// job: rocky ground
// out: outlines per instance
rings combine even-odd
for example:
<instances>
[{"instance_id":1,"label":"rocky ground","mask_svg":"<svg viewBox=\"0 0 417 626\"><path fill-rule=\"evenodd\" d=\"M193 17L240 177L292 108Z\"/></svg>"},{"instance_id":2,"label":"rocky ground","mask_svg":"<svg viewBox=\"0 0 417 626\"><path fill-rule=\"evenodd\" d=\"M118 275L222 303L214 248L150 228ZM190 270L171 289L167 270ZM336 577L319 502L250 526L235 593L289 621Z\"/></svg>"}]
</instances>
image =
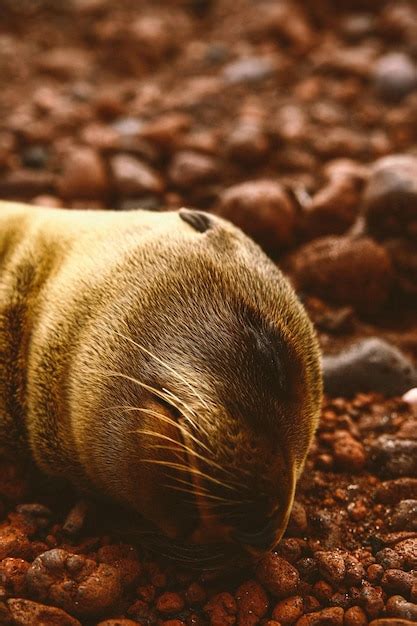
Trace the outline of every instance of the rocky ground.
<instances>
[{"instance_id":1,"label":"rocky ground","mask_svg":"<svg viewBox=\"0 0 417 626\"><path fill-rule=\"evenodd\" d=\"M417 358L417 6L413 0L305 0L301 1L201 0L71 0L0 0L0 197L51 206L156 210L184 205L211 210L232 220L253 236L288 273L315 322L324 352L333 353L364 337L379 336L400 348L406 357ZM417 622L417 433L414 408L400 399L364 392L351 399L336 398L325 402L317 438L309 457L285 540L257 566L227 575L187 572L120 541L100 519L78 530L79 507L65 520L78 499L71 491L56 495L43 491L13 465L2 463L0 474L0 625L74 625L262 626L402 626Z\"/></svg>"}]
</instances>

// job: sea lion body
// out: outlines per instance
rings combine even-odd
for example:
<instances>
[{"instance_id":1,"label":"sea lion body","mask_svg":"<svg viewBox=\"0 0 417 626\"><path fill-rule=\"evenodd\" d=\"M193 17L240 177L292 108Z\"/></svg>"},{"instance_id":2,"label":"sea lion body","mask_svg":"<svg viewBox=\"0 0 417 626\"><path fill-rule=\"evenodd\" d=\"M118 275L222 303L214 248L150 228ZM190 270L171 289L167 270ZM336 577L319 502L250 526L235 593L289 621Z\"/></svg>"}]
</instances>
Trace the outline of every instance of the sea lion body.
<instances>
[{"instance_id":1,"label":"sea lion body","mask_svg":"<svg viewBox=\"0 0 417 626\"><path fill-rule=\"evenodd\" d=\"M31 456L44 473L67 478L81 489L101 493L133 509L163 535L177 541L247 543L263 551L281 536L287 522L296 484L316 427L321 397L320 352L309 320L285 278L259 248L238 229L218 218L188 211L156 213L139 210L130 212L57 210L0 202L0 448L1 454Z\"/></svg>"}]
</instances>

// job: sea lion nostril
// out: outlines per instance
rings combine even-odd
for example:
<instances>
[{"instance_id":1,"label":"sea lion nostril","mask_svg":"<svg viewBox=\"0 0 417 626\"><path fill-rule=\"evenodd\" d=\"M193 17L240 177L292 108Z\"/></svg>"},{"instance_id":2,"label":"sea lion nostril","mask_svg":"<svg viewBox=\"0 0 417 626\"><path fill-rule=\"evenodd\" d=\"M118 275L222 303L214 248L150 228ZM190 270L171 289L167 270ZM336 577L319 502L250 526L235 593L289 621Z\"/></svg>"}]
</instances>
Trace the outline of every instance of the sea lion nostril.
<instances>
[{"instance_id":1,"label":"sea lion nostril","mask_svg":"<svg viewBox=\"0 0 417 626\"><path fill-rule=\"evenodd\" d=\"M234 538L241 544L249 546L254 548L265 549L269 548L274 542L279 526L278 514L274 514L271 518L267 520L266 524L257 531L250 531L236 530L234 533Z\"/></svg>"}]
</instances>

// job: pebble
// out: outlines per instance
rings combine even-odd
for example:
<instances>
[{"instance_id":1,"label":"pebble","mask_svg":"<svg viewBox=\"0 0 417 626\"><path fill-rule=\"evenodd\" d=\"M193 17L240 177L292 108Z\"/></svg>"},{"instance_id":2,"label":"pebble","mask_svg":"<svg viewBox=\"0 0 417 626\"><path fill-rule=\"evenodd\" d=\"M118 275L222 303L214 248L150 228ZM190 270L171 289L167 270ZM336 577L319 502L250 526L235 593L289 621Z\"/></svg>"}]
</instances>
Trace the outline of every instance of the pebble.
<instances>
[{"instance_id":1,"label":"pebble","mask_svg":"<svg viewBox=\"0 0 417 626\"><path fill-rule=\"evenodd\" d=\"M369 584L365 580L360 590L359 599L359 603L365 611L369 618L375 618L381 613L384 608L384 601L382 589Z\"/></svg>"},{"instance_id":2,"label":"pebble","mask_svg":"<svg viewBox=\"0 0 417 626\"><path fill-rule=\"evenodd\" d=\"M400 530L417 531L417 500L401 500L393 512L391 520L391 525L394 530Z\"/></svg>"},{"instance_id":3,"label":"pebble","mask_svg":"<svg viewBox=\"0 0 417 626\"><path fill-rule=\"evenodd\" d=\"M240 83L254 83L265 80L270 77L276 72L277 68L275 60L266 56L264 57L250 57L239 59L228 64L223 69L223 77L226 84L232 85Z\"/></svg>"},{"instance_id":4,"label":"pebble","mask_svg":"<svg viewBox=\"0 0 417 626\"><path fill-rule=\"evenodd\" d=\"M22 559L9 557L0 561L0 582L8 594L20 596L25 595L27 590L26 579L26 574L31 564Z\"/></svg>"},{"instance_id":5,"label":"pebble","mask_svg":"<svg viewBox=\"0 0 417 626\"><path fill-rule=\"evenodd\" d=\"M369 626L412 626L416 623L413 621L397 618L383 618L379 619L373 620L369 623Z\"/></svg>"},{"instance_id":6,"label":"pebble","mask_svg":"<svg viewBox=\"0 0 417 626\"><path fill-rule=\"evenodd\" d=\"M390 259L384 248L370 238L352 239L345 237L329 236L317 239L300 247L288 260L290 272L298 290L304 291L340 305L350 305L362 313L376 313L386 302L390 292L392 276L392 267Z\"/></svg>"},{"instance_id":7,"label":"pebble","mask_svg":"<svg viewBox=\"0 0 417 626\"><path fill-rule=\"evenodd\" d=\"M83 616L91 616L99 614L115 605L122 595L122 586L119 572L112 566L105 564L98 564L94 561L83 556L72 554L62 549L53 549L43 553L34 560L27 573L27 581L29 588L34 595L41 600L50 602L59 606L68 612Z\"/></svg>"},{"instance_id":8,"label":"pebble","mask_svg":"<svg viewBox=\"0 0 417 626\"><path fill-rule=\"evenodd\" d=\"M393 267L395 287L397 291L410 298L417 299L417 214L415 220L409 226L409 231L411 228L414 235L414 241L399 237L394 239L389 239L384 241L384 246L390 257Z\"/></svg>"},{"instance_id":9,"label":"pebble","mask_svg":"<svg viewBox=\"0 0 417 626\"><path fill-rule=\"evenodd\" d=\"M275 606L272 614L273 618L282 624L282 626L292 625L303 615L304 609L304 604L302 596L292 596L279 602Z\"/></svg>"},{"instance_id":10,"label":"pebble","mask_svg":"<svg viewBox=\"0 0 417 626\"><path fill-rule=\"evenodd\" d=\"M417 569L417 538L410 538L400 542L395 545L395 551L403 562L406 569Z\"/></svg>"},{"instance_id":11,"label":"pebble","mask_svg":"<svg viewBox=\"0 0 417 626\"><path fill-rule=\"evenodd\" d=\"M258 564L256 570L256 575L260 583L274 596L278 598L285 598L296 593L300 580L299 574L296 568L292 566L289 562L278 556L276 553L272 552L264 556Z\"/></svg>"},{"instance_id":12,"label":"pebble","mask_svg":"<svg viewBox=\"0 0 417 626\"><path fill-rule=\"evenodd\" d=\"M333 452L336 465L342 470L351 472L353 473L361 471L364 467L366 462L366 456L363 444L353 438L351 434L346 431L340 431L334 434Z\"/></svg>"},{"instance_id":13,"label":"pebble","mask_svg":"<svg viewBox=\"0 0 417 626\"><path fill-rule=\"evenodd\" d=\"M28 600L19 598L7 600L7 606L13 619L13 626L33 626L37 625L42 626L81 626L81 622L76 619L63 610L57 607L49 606Z\"/></svg>"},{"instance_id":14,"label":"pebble","mask_svg":"<svg viewBox=\"0 0 417 626\"><path fill-rule=\"evenodd\" d=\"M137 583L139 577L142 571L142 567L138 559L138 555L136 549L129 545L121 544L110 544L100 548L97 552L97 558L100 563L104 563L112 566L119 572L122 584L125 587L129 587Z\"/></svg>"},{"instance_id":15,"label":"pebble","mask_svg":"<svg viewBox=\"0 0 417 626\"><path fill-rule=\"evenodd\" d=\"M123 618L117 619L118 618L114 619L110 619L102 621L101 621L96 625L99 626L137 626L138 624L139 623L130 619Z\"/></svg>"},{"instance_id":16,"label":"pebble","mask_svg":"<svg viewBox=\"0 0 417 626\"><path fill-rule=\"evenodd\" d=\"M162 179L156 171L148 165L133 156L125 154L120 154L113 156L110 160L110 166L112 174L114 186L117 192L124 196L136 196L143 193L148 193L161 194L164 188L164 183Z\"/></svg>"},{"instance_id":17,"label":"pebble","mask_svg":"<svg viewBox=\"0 0 417 626\"><path fill-rule=\"evenodd\" d=\"M384 573L381 579L381 585L387 594L400 594L408 598L411 592L412 588L417 582L417 572L406 572L400 569L387 569Z\"/></svg>"},{"instance_id":18,"label":"pebble","mask_svg":"<svg viewBox=\"0 0 417 626\"><path fill-rule=\"evenodd\" d=\"M336 551L319 551L314 554L317 562L320 575L331 584L340 584L343 580L345 576L345 561L343 555Z\"/></svg>"},{"instance_id":19,"label":"pebble","mask_svg":"<svg viewBox=\"0 0 417 626\"><path fill-rule=\"evenodd\" d=\"M389 598L386 605L387 614L392 616L410 620L415 623L417 623L417 604L409 602L399 595L396 595Z\"/></svg>"},{"instance_id":20,"label":"pebble","mask_svg":"<svg viewBox=\"0 0 417 626\"><path fill-rule=\"evenodd\" d=\"M264 158L268 151L269 147L269 143L266 135L260 122L256 117L246 116L239 120L228 136L226 144L226 150L230 159L247 164L255 163Z\"/></svg>"},{"instance_id":21,"label":"pebble","mask_svg":"<svg viewBox=\"0 0 417 626\"><path fill-rule=\"evenodd\" d=\"M272 180L258 180L241 183L228 188L221 194L217 213L233 222L262 246L269 252L277 254L292 244L295 230L295 212L291 202L282 185Z\"/></svg>"},{"instance_id":22,"label":"pebble","mask_svg":"<svg viewBox=\"0 0 417 626\"><path fill-rule=\"evenodd\" d=\"M412 386L417 377L417 371L410 360L397 348L376 336L358 341L337 355L323 357L324 380L325 390L331 396L351 396L356 393L370 391L390 396L399 395Z\"/></svg>"},{"instance_id":23,"label":"pebble","mask_svg":"<svg viewBox=\"0 0 417 626\"><path fill-rule=\"evenodd\" d=\"M179 593L171 592L167 591L162 594L157 598L156 603L156 608L160 613L165 614L176 613L180 611L184 608L185 604L184 600Z\"/></svg>"},{"instance_id":24,"label":"pebble","mask_svg":"<svg viewBox=\"0 0 417 626\"><path fill-rule=\"evenodd\" d=\"M402 500L412 499L417 500L417 478L404 477L393 480L386 481L376 486L375 499L379 502L390 504L395 504Z\"/></svg>"},{"instance_id":25,"label":"pebble","mask_svg":"<svg viewBox=\"0 0 417 626\"><path fill-rule=\"evenodd\" d=\"M5 198L11 197L26 198L30 198L40 194L52 192L55 186L55 176L50 172L45 170L23 169L12 171L0 174L0 195Z\"/></svg>"},{"instance_id":26,"label":"pebble","mask_svg":"<svg viewBox=\"0 0 417 626\"><path fill-rule=\"evenodd\" d=\"M404 476L413 476L417 475L417 440L399 439L393 436L387 435L382 435L371 445L371 453L370 457L376 472L380 475L394 478Z\"/></svg>"},{"instance_id":27,"label":"pebble","mask_svg":"<svg viewBox=\"0 0 417 626\"><path fill-rule=\"evenodd\" d=\"M219 177L220 173L217 163L212 157L192 151L180 151L175 154L171 163L168 174L171 181L174 185L182 189L189 189L197 185L213 182Z\"/></svg>"},{"instance_id":28,"label":"pebble","mask_svg":"<svg viewBox=\"0 0 417 626\"><path fill-rule=\"evenodd\" d=\"M299 502L295 500L292 508L286 532L294 536L302 536L307 532L308 526L307 513L305 507Z\"/></svg>"},{"instance_id":29,"label":"pebble","mask_svg":"<svg viewBox=\"0 0 417 626\"><path fill-rule=\"evenodd\" d=\"M406 154L394 154L377 160L373 165L369 179L364 191L363 202L363 209L366 221L366 228L371 235L381 239L400 237L409 237L415 241L415 232L408 233L409 224L415 223L417 219L417 156Z\"/></svg>"},{"instance_id":30,"label":"pebble","mask_svg":"<svg viewBox=\"0 0 417 626\"><path fill-rule=\"evenodd\" d=\"M316 612L303 616L296 621L296 626L343 626L344 609L340 607L332 607L330 608L326 608Z\"/></svg>"},{"instance_id":31,"label":"pebble","mask_svg":"<svg viewBox=\"0 0 417 626\"><path fill-rule=\"evenodd\" d=\"M401 52L393 52L384 55L378 59L374 65L372 78L375 88L381 99L387 102L398 102L417 88L417 69L411 58L407 55Z\"/></svg>"},{"instance_id":32,"label":"pebble","mask_svg":"<svg viewBox=\"0 0 417 626\"><path fill-rule=\"evenodd\" d=\"M368 620L366 614L360 606L354 606L347 609L344 616L344 626L368 626Z\"/></svg>"},{"instance_id":33,"label":"pebble","mask_svg":"<svg viewBox=\"0 0 417 626\"><path fill-rule=\"evenodd\" d=\"M86 146L79 146L70 150L63 162L63 169L58 184L58 190L60 195L67 199L79 198L86 199L98 199L104 196L107 192L109 187L106 169L103 161L98 152L93 149Z\"/></svg>"},{"instance_id":34,"label":"pebble","mask_svg":"<svg viewBox=\"0 0 417 626\"><path fill-rule=\"evenodd\" d=\"M238 626L256 626L259 622L266 614L268 610L269 604L268 596L263 588L259 583L254 580L250 580L241 584L238 588L235 594L238 610Z\"/></svg>"},{"instance_id":35,"label":"pebble","mask_svg":"<svg viewBox=\"0 0 417 626\"><path fill-rule=\"evenodd\" d=\"M27 535L21 530L15 526L12 526L4 523L0 528L0 561L8 557L21 558L26 559L30 554L30 544Z\"/></svg>"},{"instance_id":36,"label":"pebble","mask_svg":"<svg viewBox=\"0 0 417 626\"><path fill-rule=\"evenodd\" d=\"M237 605L235 600L231 594L227 592L222 592L212 597L206 604L204 607L204 611L208 614L211 626L232 626L236 623Z\"/></svg>"}]
</instances>

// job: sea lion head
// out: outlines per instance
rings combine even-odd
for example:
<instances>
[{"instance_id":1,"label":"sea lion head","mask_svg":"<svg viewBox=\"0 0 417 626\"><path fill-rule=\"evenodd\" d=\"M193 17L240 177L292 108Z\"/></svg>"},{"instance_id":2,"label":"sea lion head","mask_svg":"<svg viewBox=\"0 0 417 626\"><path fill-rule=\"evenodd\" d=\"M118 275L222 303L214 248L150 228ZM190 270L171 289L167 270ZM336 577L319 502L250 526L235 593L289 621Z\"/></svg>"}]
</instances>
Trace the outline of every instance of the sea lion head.
<instances>
[{"instance_id":1,"label":"sea lion head","mask_svg":"<svg viewBox=\"0 0 417 626\"><path fill-rule=\"evenodd\" d=\"M78 437L80 455L92 484L137 512L144 523L143 538L160 546L162 552L189 563L234 554L259 554L276 545L284 532L291 509L295 487L316 427L321 399L321 377L319 351L311 323L287 280L256 244L229 223L209 214L185 210L159 216L158 227L150 228L139 246L127 244L120 261L121 272L114 268L106 277L106 289L111 296L103 301L102 314L96 315L82 341L83 355L78 374L83 391L78 413L87 415Z\"/></svg>"}]
</instances>

